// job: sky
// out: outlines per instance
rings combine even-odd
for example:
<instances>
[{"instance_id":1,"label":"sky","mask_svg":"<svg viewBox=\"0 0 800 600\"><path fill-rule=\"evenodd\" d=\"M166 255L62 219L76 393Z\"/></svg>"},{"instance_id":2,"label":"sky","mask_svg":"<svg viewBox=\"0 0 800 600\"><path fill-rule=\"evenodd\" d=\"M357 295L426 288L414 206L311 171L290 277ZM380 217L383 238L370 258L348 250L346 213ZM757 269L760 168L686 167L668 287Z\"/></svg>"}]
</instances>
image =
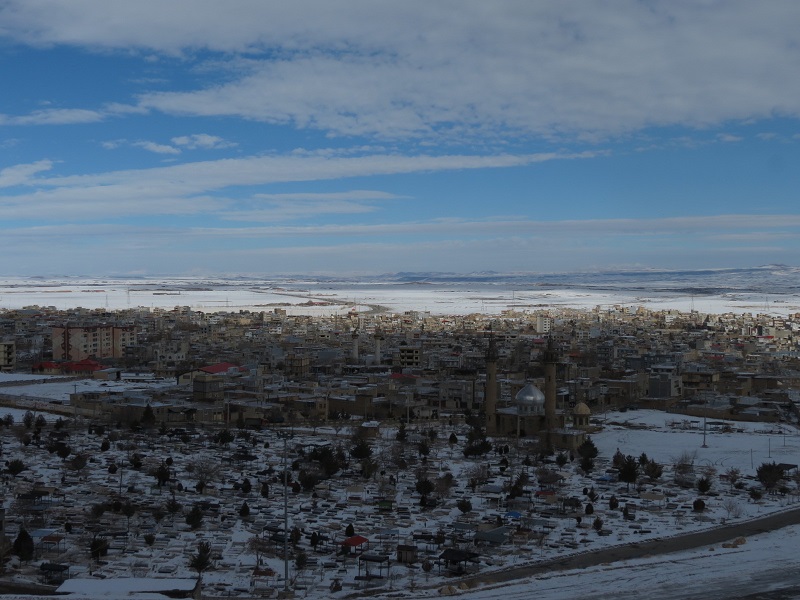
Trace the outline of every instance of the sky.
<instances>
[{"instance_id":1,"label":"sky","mask_svg":"<svg viewBox=\"0 0 800 600\"><path fill-rule=\"evenodd\" d=\"M744 267L778 263L800 265L800 215L796 199L800 175L800 3L793 1L708 0L547 2L535 0L342 1L100 0L0 0L0 253L0 275L378 274L402 271L533 272Z\"/></svg>"}]
</instances>

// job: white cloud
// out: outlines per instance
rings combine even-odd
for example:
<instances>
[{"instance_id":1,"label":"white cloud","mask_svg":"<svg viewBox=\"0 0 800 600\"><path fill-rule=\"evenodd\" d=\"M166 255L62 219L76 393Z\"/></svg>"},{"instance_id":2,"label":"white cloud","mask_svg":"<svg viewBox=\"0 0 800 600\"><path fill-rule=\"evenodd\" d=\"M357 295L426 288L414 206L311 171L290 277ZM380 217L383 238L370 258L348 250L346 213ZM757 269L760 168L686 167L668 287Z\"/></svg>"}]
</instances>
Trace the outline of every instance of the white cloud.
<instances>
[{"instance_id":1,"label":"white cloud","mask_svg":"<svg viewBox=\"0 0 800 600\"><path fill-rule=\"evenodd\" d=\"M675 217L648 219L600 219L545 221L536 221L520 218L487 218L479 220L457 219L437 219L423 222L415 221L398 223L251 227L225 228L202 228L187 230L187 234L214 237L260 238L269 237L311 237L330 236L348 238L356 236L451 235L495 236L500 235L544 236L549 238L572 239L574 244L581 239L620 236L650 239L660 236L673 236L687 234L709 238L718 237L724 232L745 232L755 228L793 231L800 227L800 215L716 215L701 217Z\"/></svg>"},{"instance_id":2,"label":"white cloud","mask_svg":"<svg viewBox=\"0 0 800 600\"><path fill-rule=\"evenodd\" d=\"M585 269L590 265L629 264L632 249L640 263L674 269L690 260L694 268L772 261L797 247L799 215L739 215L656 219L593 219L556 222L504 219L486 222L454 219L369 226L184 228L106 224L69 224L11 229L0 241L0 246L44 259L49 268L68 268L78 254L102 246L104 251L91 262L97 270L115 271L141 264L163 265L163 256L168 255L170 272L179 272L202 266L206 272L229 272L232 263L238 271L267 272L338 272L344 271L383 272L395 270L463 270L494 269L535 271ZM749 222L764 234L747 237ZM85 244L76 248L75 239L85 240ZM413 235L414 243L408 243L406 235Z\"/></svg>"},{"instance_id":3,"label":"white cloud","mask_svg":"<svg viewBox=\"0 0 800 600\"><path fill-rule=\"evenodd\" d=\"M126 215L195 214L225 210L225 218L235 217L228 200L211 198L207 194L232 186L252 186L278 182L328 180L357 176L480 168L501 168L557 159L580 158L590 154L565 155L542 154L517 156L421 156L409 157L386 155L340 158L281 156L218 160L147 169L110 172L101 174L27 179L21 182L38 188L36 192L0 197L0 219L36 218L41 219L91 219Z\"/></svg>"},{"instance_id":4,"label":"white cloud","mask_svg":"<svg viewBox=\"0 0 800 600\"><path fill-rule=\"evenodd\" d=\"M352 190L343 192L307 193L258 194L253 195L256 198L271 201L281 202L288 201L317 201L319 202L333 200L354 200L358 201L377 200L390 200L399 199L405 197L385 192L374 190Z\"/></svg>"},{"instance_id":5,"label":"white cloud","mask_svg":"<svg viewBox=\"0 0 800 600\"><path fill-rule=\"evenodd\" d=\"M150 141L136 141L132 145L154 153L163 154L169 154L173 155L180 154L181 150L172 146L157 143Z\"/></svg>"},{"instance_id":6,"label":"white cloud","mask_svg":"<svg viewBox=\"0 0 800 600\"><path fill-rule=\"evenodd\" d=\"M254 194L250 203L252 209L229 211L221 215L222 219L232 221L269 222L327 215L363 214L377 210L373 202L400 199L405 197L385 192L372 190L353 190L342 192L312 193Z\"/></svg>"},{"instance_id":7,"label":"white cloud","mask_svg":"<svg viewBox=\"0 0 800 600\"><path fill-rule=\"evenodd\" d=\"M105 214L126 215L189 214L197 214L201 209L212 210L227 206L226 217L234 216L226 199L212 199L208 195L230 187L242 187L289 182L328 181L346 178L425 172L502 168L527 165L554 160L570 160L594 157L598 152L569 153L549 153L493 156L471 155L416 156L378 155L352 157L300 156L272 156L197 162L146 169L136 169L87 175L39 178L26 182L39 188L36 192L4 197L0 203L0 218L20 218L59 219L65 216L101 218Z\"/></svg>"},{"instance_id":8,"label":"white cloud","mask_svg":"<svg viewBox=\"0 0 800 600\"><path fill-rule=\"evenodd\" d=\"M777 0L756 5L745 0L725 2L642 2L623 0L614 4L460 0L456 2L332 2L313 0L279 4L242 0L235 10L221 11L216 0L165 3L155 0L124 4L87 0L66 3L55 0L8 0L0 11L0 36L34 45L64 44L193 58L197 50L210 50L224 80L192 91L178 90L142 95L139 109L154 109L180 115L227 115L321 130L337 135L372 135L384 138L481 138L488 135L560 137L564 134L590 141L651 126L673 125L706 126L733 120L800 115L800 47L796 42L796 23L800 21L800 2Z\"/></svg>"},{"instance_id":9,"label":"white cloud","mask_svg":"<svg viewBox=\"0 0 800 600\"><path fill-rule=\"evenodd\" d=\"M106 117L103 113L95 110L77 109L44 109L20 116L0 115L0 125L63 125L93 123L101 121Z\"/></svg>"},{"instance_id":10,"label":"white cloud","mask_svg":"<svg viewBox=\"0 0 800 600\"><path fill-rule=\"evenodd\" d=\"M727 143L733 143L742 141L744 139L740 136L726 133L722 133L717 136L719 141Z\"/></svg>"},{"instance_id":11,"label":"white cloud","mask_svg":"<svg viewBox=\"0 0 800 600\"><path fill-rule=\"evenodd\" d=\"M235 147L236 143L227 141L220 137L206 134L192 134L194 135L173 137L171 140L173 144L191 149L221 149Z\"/></svg>"},{"instance_id":12,"label":"white cloud","mask_svg":"<svg viewBox=\"0 0 800 600\"><path fill-rule=\"evenodd\" d=\"M580 243L591 246L597 239L641 237L652 241L661 236L668 240L684 235L716 241L775 241L796 239L796 230L800 228L800 215L763 215L741 214L659 218L653 219L600 219L541 221L518 218L511 219L500 217L477 220L459 219L438 219L397 223L302 226L203 227L188 228L163 226L139 226L106 224L100 227L96 224L43 225L8 230L8 235L15 236L40 235L69 237L95 234L115 237L120 235L159 236L211 242L216 239L252 239L271 240L275 238L301 239L306 237L350 240L356 236L364 238L371 237L389 242L409 234L428 236L450 235L455 236L471 235L474 239L565 240L570 244ZM753 227L760 229L757 233L751 231Z\"/></svg>"},{"instance_id":13,"label":"white cloud","mask_svg":"<svg viewBox=\"0 0 800 600\"><path fill-rule=\"evenodd\" d=\"M0 188L29 184L31 177L37 173L52 169L52 161L48 160L41 160L34 163L16 165L0 170Z\"/></svg>"}]
</instances>

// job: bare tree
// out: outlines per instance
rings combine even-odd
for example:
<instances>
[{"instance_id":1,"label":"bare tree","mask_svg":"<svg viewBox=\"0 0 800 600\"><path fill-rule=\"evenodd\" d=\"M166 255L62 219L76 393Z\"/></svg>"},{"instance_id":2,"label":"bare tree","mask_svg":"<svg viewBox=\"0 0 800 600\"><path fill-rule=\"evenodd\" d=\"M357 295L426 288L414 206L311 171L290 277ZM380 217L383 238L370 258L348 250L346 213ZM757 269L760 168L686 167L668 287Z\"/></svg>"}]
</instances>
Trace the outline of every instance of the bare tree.
<instances>
[{"instance_id":1,"label":"bare tree","mask_svg":"<svg viewBox=\"0 0 800 600\"><path fill-rule=\"evenodd\" d=\"M197 492L202 493L209 483L216 481L220 473L220 465L215 461L206 457L201 457L190 462L187 466L187 471L192 473L197 480Z\"/></svg>"},{"instance_id":2,"label":"bare tree","mask_svg":"<svg viewBox=\"0 0 800 600\"><path fill-rule=\"evenodd\" d=\"M727 470L725 474L730 485L732 489L735 487L741 476L741 472L737 467L732 467Z\"/></svg>"},{"instance_id":3,"label":"bare tree","mask_svg":"<svg viewBox=\"0 0 800 600\"><path fill-rule=\"evenodd\" d=\"M259 535L254 535L248 539L246 546L248 552L255 554L256 558L257 564L261 564L261 556L266 554L270 551L271 545L268 539Z\"/></svg>"},{"instance_id":4,"label":"bare tree","mask_svg":"<svg viewBox=\"0 0 800 600\"><path fill-rule=\"evenodd\" d=\"M728 518L736 518L741 517L742 513L742 509L740 503L736 499L732 498L726 498L722 505L723 508L726 512Z\"/></svg>"}]
</instances>

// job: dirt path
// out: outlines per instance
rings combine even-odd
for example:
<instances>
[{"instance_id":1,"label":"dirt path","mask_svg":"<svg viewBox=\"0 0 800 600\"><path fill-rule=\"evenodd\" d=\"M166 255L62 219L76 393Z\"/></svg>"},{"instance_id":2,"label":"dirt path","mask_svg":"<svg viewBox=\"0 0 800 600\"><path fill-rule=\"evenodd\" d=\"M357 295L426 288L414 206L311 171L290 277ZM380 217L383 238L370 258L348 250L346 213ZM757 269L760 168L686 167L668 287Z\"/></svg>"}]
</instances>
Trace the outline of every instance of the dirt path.
<instances>
[{"instance_id":1,"label":"dirt path","mask_svg":"<svg viewBox=\"0 0 800 600\"><path fill-rule=\"evenodd\" d=\"M462 581L471 586L503 583L556 571L584 568L606 563L683 551L706 546L714 546L738 537L747 537L780 529L788 526L800 524L800 507L760 517L755 519L696 532L678 535L668 538L642 541L625 545L605 548L526 566L516 567L501 571L480 574L446 582L451 585L456 585Z\"/></svg>"}]
</instances>

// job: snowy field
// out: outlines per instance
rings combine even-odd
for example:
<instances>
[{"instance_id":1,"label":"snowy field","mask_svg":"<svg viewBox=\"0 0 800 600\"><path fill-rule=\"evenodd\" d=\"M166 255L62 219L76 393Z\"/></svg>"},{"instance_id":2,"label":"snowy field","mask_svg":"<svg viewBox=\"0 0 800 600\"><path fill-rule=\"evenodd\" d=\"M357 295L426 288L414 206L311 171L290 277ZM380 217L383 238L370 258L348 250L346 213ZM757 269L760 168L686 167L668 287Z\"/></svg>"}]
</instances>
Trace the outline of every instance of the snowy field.
<instances>
[{"instance_id":1,"label":"snowy field","mask_svg":"<svg viewBox=\"0 0 800 600\"><path fill-rule=\"evenodd\" d=\"M14 395L24 399L28 397L35 400L52 401L58 401L65 404L69 404L69 397L70 393L109 391L127 391L131 392L162 389L174 386L174 380L168 380L149 382L108 381L89 379L79 379L68 381L51 382L37 375L35 379L23 382L18 385L8 385L0 387L0 393Z\"/></svg>"},{"instance_id":2,"label":"snowy field","mask_svg":"<svg viewBox=\"0 0 800 600\"><path fill-rule=\"evenodd\" d=\"M91 309L170 308L183 305L204 312L231 311L269 311L279 307L291 315L309 315L326 316L345 313L355 307L358 311L385 310L390 312L427 311L436 315L461 315L473 313L497 314L510 309L529 312L561 308L591 309L597 307L643 307L653 310L675 309L686 312L694 310L704 313L764 313L783 315L800 312L800 298L797 294L769 295L753 292L704 294L690 294L678 291L649 292L645 291L571 289L566 287L541 289L530 286L514 289L505 284L336 284L311 281L246 282L217 279L108 280L104 279L27 279L0 280L0 308L17 309L29 306L50 306L62 310L80 307Z\"/></svg>"}]
</instances>

